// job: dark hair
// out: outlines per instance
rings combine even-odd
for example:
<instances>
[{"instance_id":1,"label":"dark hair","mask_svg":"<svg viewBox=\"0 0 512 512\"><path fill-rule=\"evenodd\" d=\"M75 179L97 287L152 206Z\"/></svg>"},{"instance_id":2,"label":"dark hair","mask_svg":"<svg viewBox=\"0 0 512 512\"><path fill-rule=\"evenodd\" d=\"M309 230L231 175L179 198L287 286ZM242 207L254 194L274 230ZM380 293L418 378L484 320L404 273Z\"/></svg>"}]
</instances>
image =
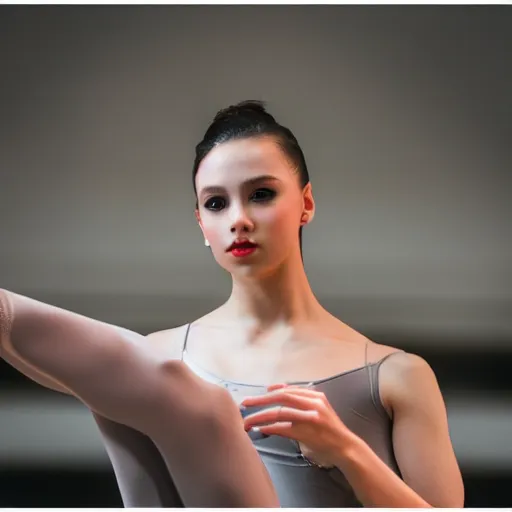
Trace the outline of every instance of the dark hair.
<instances>
[{"instance_id":1,"label":"dark hair","mask_svg":"<svg viewBox=\"0 0 512 512\"><path fill-rule=\"evenodd\" d=\"M296 168L299 175L300 183L302 187L306 186L310 180L305 158L297 140L291 131L278 123L272 115L267 112L264 102L249 100L228 107L219 111L208 128L201 142L196 145L193 172L193 184L197 207L196 175L201 162L212 149L219 144L232 140L264 136L272 136ZM300 244L302 241L302 227L299 233Z\"/></svg>"}]
</instances>

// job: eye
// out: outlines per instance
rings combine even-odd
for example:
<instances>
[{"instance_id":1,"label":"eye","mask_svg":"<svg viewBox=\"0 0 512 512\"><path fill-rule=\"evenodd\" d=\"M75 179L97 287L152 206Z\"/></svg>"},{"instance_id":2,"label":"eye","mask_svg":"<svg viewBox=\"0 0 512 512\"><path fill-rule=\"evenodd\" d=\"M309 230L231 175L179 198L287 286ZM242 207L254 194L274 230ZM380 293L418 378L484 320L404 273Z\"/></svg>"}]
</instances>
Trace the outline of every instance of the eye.
<instances>
[{"instance_id":1,"label":"eye","mask_svg":"<svg viewBox=\"0 0 512 512\"><path fill-rule=\"evenodd\" d=\"M252 201L259 202L264 202L272 200L276 196L276 192L270 189L266 188L261 188L254 191L250 198Z\"/></svg>"},{"instance_id":2,"label":"eye","mask_svg":"<svg viewBox=\"0 0 512 512\"><path fill-rule=\"evenodd\" d=\"M212 211L219 211L225 207L226 206L226 202L224 198L217 196L216 197L212 197L207 200L204 205L205 208Z\"/></svg>"}]
</instances>

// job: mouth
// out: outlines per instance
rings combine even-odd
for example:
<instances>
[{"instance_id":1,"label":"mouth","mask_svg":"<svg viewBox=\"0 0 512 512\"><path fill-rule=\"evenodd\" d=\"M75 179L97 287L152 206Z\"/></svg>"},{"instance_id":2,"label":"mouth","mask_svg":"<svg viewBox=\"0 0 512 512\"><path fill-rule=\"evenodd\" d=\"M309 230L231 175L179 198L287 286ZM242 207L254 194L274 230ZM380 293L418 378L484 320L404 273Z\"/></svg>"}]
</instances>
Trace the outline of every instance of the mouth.
<instances>
[{"instance_id":1,"label":"mouth","mask_svg":"<svg viewBox=\"0 0 512 512\"><path fill-rule=\"evenodd\" d=\"M258 247L258 245L248 240L241 241L237 241L232 244L227 250L227 252L230 252L233 256L238 257L242 257L247 256L253 253Z\"/></svg>"}]
</instances>

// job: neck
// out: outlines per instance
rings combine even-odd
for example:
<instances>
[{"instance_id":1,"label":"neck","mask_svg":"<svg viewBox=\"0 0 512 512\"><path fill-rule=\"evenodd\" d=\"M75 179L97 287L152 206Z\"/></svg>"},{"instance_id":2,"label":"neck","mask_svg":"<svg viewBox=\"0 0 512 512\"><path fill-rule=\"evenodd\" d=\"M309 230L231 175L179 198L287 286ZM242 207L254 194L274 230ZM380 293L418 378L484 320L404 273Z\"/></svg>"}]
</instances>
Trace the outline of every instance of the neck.
<instances>
[{"instance_id":1,"label":"neck","mask_svg":"<svg viewBox=\"0 0 512 512\"><path fill-rule=\"evenodd\" d=\"M276 323L284 323L291 325L302 323L317 318L325 312L313 293L306 275L300 256L292 261L287 261L272 272L263 277L253 278L243 278L233 277L232 293L226 305L230 313L240 317L244 317L262 327L269 326Z\"/></svg>"}]
</instances>

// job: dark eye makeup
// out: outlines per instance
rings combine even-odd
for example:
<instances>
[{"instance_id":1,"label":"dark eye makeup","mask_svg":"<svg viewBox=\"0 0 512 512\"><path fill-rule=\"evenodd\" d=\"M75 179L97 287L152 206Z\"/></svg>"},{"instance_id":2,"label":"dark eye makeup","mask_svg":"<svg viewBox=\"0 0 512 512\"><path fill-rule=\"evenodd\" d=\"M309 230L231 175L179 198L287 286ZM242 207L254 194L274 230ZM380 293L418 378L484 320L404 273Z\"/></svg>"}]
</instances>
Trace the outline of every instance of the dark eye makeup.
<instances>
[{"instance_id":1,"label":"dark eye makeup","mask_svg":"<svg viewBox=\"0 0 512 512\"><path fill-rule=\"evenodd\" d=\"M251 200L257 202L262 202L269 201L275 198L276 194L277 193L273 190L268 188L260 188L256 190L251 194Z\"/></svg>"},{"instance_id":2,"label":"dark eye makeup","mask_svg":"<svg viewBox=\"0 0 512 512\"><path fill-rule=\"evenodd\" d=\"M268 202L272 200L276 197L276 191L269 188L259 188L254 190L249 197L249 200L253 202L260 203ZM204 208L214 212L220 211L226 207L227 203L227 199L221 196L212 196L206 200L204 204Z\"/></svg>"},{"instance_id":3,"label":"dark eye makeup","mask_svg":"<svg viewBox=\"0 0 512 512\"><path fill-rule=\"evenodd\" d=\"M219 211L224 208L226 204L226 200L222 197L218 196L215 196L210 198L204 203L204 207L209 210L214 211Z\"/></svg>"}]
</instances>

